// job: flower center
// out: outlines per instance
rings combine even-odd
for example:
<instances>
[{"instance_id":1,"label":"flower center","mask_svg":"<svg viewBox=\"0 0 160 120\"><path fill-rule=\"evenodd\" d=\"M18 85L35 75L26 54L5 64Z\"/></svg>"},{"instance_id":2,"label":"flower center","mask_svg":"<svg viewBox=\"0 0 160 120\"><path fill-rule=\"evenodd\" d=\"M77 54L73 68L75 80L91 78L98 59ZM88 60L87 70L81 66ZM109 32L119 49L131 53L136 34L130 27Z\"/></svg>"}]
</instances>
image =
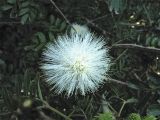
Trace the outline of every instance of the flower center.
<instances>
[{"instance_id":1,"label":"flower center","mask_svg":"<svg viewBox=\"0 0 160 120\"><path fill-rule=\"evenodd\" d=\"M86 67L85 62L85 57L78 57L78 58L75 62L72 67L74 71L75 71L80 74L81 73L83 73L84 72Z\"/></svg>"},{"instance_id":2,"label":"flower center","mask_svg":"<svg viewBox=\"0 0 160 120\"><path fill-rule=\"evenodd\" d=\"M75 70L79 73L83 72L85 68L86 67L82 64L81 63L80 61L76 61L73 67L74 69Z\"/></svg>"}]
</instances>

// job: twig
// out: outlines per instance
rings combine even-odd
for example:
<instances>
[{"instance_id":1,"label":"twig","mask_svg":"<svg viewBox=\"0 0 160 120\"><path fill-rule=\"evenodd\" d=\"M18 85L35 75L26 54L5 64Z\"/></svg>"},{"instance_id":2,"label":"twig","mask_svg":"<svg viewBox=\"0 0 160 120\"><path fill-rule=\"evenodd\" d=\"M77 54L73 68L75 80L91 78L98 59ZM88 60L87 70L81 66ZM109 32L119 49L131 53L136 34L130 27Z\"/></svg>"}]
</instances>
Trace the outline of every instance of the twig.
<instances>
[{"instance_id":1,"label":"twig","mask_svg":"<svg viewBox=\"0 0 160 120\"><path fill-rule=\"evenodd\" d=\"M95 27L101 31L102 31L103 34L106 35L112 36L112 34L106 31L97 25L98 24L93 23L93 19L92 21L84 17L84 18L87 22L87 24L90 24Z\"/></svg>"},{"instance_id":2,"label":"twig","mask_svg":"<svg viewBox=\"0 0 160 120\"><path fill-rule=\"evenodd\" d=\"M80 110L84 116L85 118L85 120L88 120L86 115L84 111L82 111L84 110L80 108Z\"/></svg>"},{"instance_id":3,"label":"twig","mask_svg":"<svg viewBox=\"0 0 160 120\"><path fill-rule=\"evenodd\" d=\"M107 77L105 80L113 82L118 83L122 85L128 86L130 85L125 82L122 82L122 81L110 78L108 79Z\"/></svg>"},{"instance_id":4,"label":"twig","mask_svg":"<svg viewBox=\"0 0 160 120\"><path fill-rule=\"evenodd\" d=\"M53 5L58 11L62 16L69 25L72 26L68 19L66 17L63 13L58 7L53 0L50 0L50 1Z\"/></svg>"},{"instance_id":5,"label":"twig","mask_svg":"<svg viewBox=\"0 0 160 120\"><path fill-rule=\"evenodd\" d=\"M141 82L143 81L134 71L133 73L134 75L137 80Z\"/></svg>"},{"instance_id":6,"label":"twig","mask_svg":"<svg viewBox=\"0 0 160 120\"><path fill-rule=\"evenodd\" d=\"M115 44L110 48L125 48L137 50L146 51L151 52L155 52L160 54L160 49L159 48L149 47L145 47L140 45L132 44Z\"/></svg>"},{"instance_id":7,"label":"twig","mask_svg":"<svg viewBox=\"0 0 160 120\"><path fill-rule=\"evenodd\" d=\"M114 61L114 63L118 60L124 55L125 55L125 53L129 50L127 49L123 51Z\"/></svg>"},{"instance_id":8,"label":"twig","mask_svg":"<svg viewBox=\"0 0 160 120\"><path fill-rule=\"evenodd\" d=\"M125 82L111 78L105 78L103 79L107 81L105 82L109 81L107 82L112 82L123 85L130 88L134 89L138 90L136 89L140 89L136 87L135 86L134 84Z\"/></svg>"},{"instance_id":9,"label":"twig","mask_svg":"<svg viewBox=\"0 0 160 120\"><path fill-rule=\"evenodd\" d=\"M100 17L98 17L94 19L90 20L90 22L94 22L98 20L102 19L108 16L108 14L105 15Z\"/></svg>"},{"instance_id":10,"label":"twig","mask_svg":"<svg viewBox=\"0 0 160 120\"><path fill-rule=\"evenodd\" d=\"M39 113L42 119L45 120L55 120L51 118L46 115L45 114L44 112L40 111L39 112Z\"/></svg>"},{"instance_id":11,"label":"twig","mask_svg":"<svg viewBox=\"0 0 160 120\"><path fill-rule=\"evenodd\" d=\"M42 100L41 100L44 104L44 106L37 107L37 109L47 108L48 109L58 114L67 120L73 120L61 112L54 108L49 105L46 101Z\"/></svg>"},{"instance_id":12,"label":"twig","mask_svg":"<svg viewBox=\"0 0 160 120\"><path fill-rule=\"evenodd\" d=\"M125 106L126 102L124 100L123 103L118 113L118 117L120 117L123 109Z\"/></svg>"}]
</instances>

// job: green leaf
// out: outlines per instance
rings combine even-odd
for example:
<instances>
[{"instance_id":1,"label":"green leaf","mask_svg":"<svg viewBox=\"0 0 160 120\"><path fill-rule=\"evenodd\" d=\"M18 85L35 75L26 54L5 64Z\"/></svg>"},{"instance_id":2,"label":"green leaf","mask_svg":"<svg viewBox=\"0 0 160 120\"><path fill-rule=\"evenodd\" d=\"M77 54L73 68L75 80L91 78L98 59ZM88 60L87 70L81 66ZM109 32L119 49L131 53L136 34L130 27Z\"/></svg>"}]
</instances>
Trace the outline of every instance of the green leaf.
<instances>
[{"instance_id":1,"label":"green leaf","mask_svg":"<svg viewBox=\"0 0 160 120\"><path fill-rule=\"evenodd\" d=\"M53 33L51 32L48 33L48 34L50 41L56 40L55 39L55 37Z\"/></svg>"},{"instance_id":2,"label":"green leaf","mask_svg":"<svg viewBox=\"0 0 160 120\"><path fill-rule=\"evenodd\" d=\"M25 14L25 15L21 17L21 23L24 24L28 21L29 17L29 14Z\"/></svg>"},{"instance_id":3,"label":"green leaf","mask_svg":"<svg viewBox=\"0 0 160 120\"><path fill-rule=\"evenodd\" d=\"M7 88L3 88L2 91L3 98L5 102L5 103L9 109L13 110L13 106L12 101L13 103L12 98L11 94L8 92Z\"/></svg>"},{"instance_id":4,"label":"green leaf","mask_svg":"<svg viewBox=\"0 0 160 120\"><path fill-rule=\"evenodd\" d=\"M28 1L23 2L21 4L21 8L24 8L29 6L30 4L30 2Z\"/></svg>"},{"instance_id":5,"label":"green leaf","mask_svg":"<svg viewBox=\"0 0 160 120\"><path fill-rule=\"evenodd\" d=\"M15 4L16 2L16 0L7 0L7 2L11 4Z\"/></svg>"},{"instance_id":6,"label":"green leaf","mask_svg":"<svg viewBox=\"0 0 160 120\"><path fill-rule=\"evenodd\" d=\"M15 87L17 95L19 95L19 97L22 89L22 79L20 79L20 75L18 76L17 74L15 77L15 85L16 89Z\"/></svg>"},{"instance_id":7,"label":"green leaf","mask_svg":"<svg viewBox=\"0 0 160 120\"><path fill-rule=\"evenodd\" d=\"M57 18L55 24L55 26L59 27L58 26L60 25L61 21L59 18Z\"/></svg>"},{"instance_id":8,"label":"green leaf","mask_svg":"<svg viewBox=\"0 0 160 120\"><path fill-rule=\"evenodd\" d=\"M31 9L30 14L30 22L31 22L35 19L37 15L37 11L35 9Z\"/></svg>"},{"instance_id":9,"label":"green leaf","mask_svg":"<svg viewBox=\"0 0 160 120\"><path fill-rule=\"evenodd\" d=\"M127 120L141 120L141 118L140 114L136 113L133 113L129 115Z\"/></svg>"},{"instance_id":10,"label":"green leaf","mask_svg":"<svg viewBox=\"0 0 160 120\"><path fill-rule=\"evenodd\" d=\"M146 43L146 46L150 46L151 44L152 37L148 36L150 37L147 37L146 41L145 45Z\"/></svg>"},{"instance_id":11,"label":"green leaf","mask_svg":"<svg viewBox=\"0 0 160 120\"><path fill-rule=\"evenodd\" d=\"M128 88L129 86L130 88L138 90L140 88L138 86L134 84L129 82L128 84Z\"/></svg>"},{"instance_id":12,"label":"green leaf","mask_svg":"<svg viewBox=\"0 0 160 120\"><path fill-rule=\"evenodd\" d=\"M94 120L115 120L115 118L111 112L105 112L107 113L100 114L97 116L96 116Z\"/></svg>"},{"instance_id":13,"label":"green leaf","mask_svg":"<svg viewBox=\"0 0 160 120\"><path fill-rule=\"evenodd\" d=\"M0 8L4 11L6 11L12 8L14 6L10 5L5 5Z\"/></svg>"},{"instance_id":14,"label":"green leaf","mask_svg":"<svg viewBox=\"0 0 160 120\"><path fill-rule=\"evenodd\" d=\"M60 27L60 31L63 31L66 27L67 25L65 21L63 22L62 22Z\"/></svg>"},{"instance_id":15,"label":"green leaf","mask_svg":"<svg viewBox=\"0 0 160 120\"><path fill-rule=\"evenodd\" d=\"M46 38L44 34L42 32L38 32L34 35L36 36L37 36L37 37L40 41L41 43L45 43L46 42Z\"/></svg>"},{"instance_id":16,"label":"green leaf","mask_svg":"<svg viewBox=\"0 0 160 120\"><path fill-rule=\"evenodd\" d=\"M154 105L150 105L147 110L147 114L155 116L159 116L160 114L160 104L152 104Z\"/></svg>"},{"instance_id":17,"label":"green leaf","mask_svg":"<svg viewBox=\"0 0 160 120\"><path fill-rule=\"evenodd\" d=\"M133 98L131 98L127 100L126 103L134 103L138 102L137 99Z\"/></svg>"},{"instance_id":18,"label":"green leaf","mask_svg":"<svg viewBox=\"0 0 160 120\"><path fill-rule=\"evenodd\" d=\"M28 94L30 85L31 77L30 79L30 74L28 73L30 73L28 69L27 69L24 74L23 85L24 92L27 96Z\"/></svg>"},{"instance_id":19,"label":"green leaf","mask_svg":"<svg viewBox=\"0 0 160 120\"><path fill-rule=\"evenodd\" d=\"M155 89L160 88L160 76L158 75L156 74L158 73L153 72L149 72L147 77L148 83L149 81L149 86L153 89Z\"/></svg>"},{"instance_id":20,"label":"green leaf","mask_svg":"<svg viewBox=\"0 0 160 120\"><path fill-rule=\"evenodd\" d=\"M33 50L37 51L41 50L46 44L47 43L42 43L40 44Z\"/></svg>"},{"instance_id":21,"label":"green leaf","mask_svg":"<svg viewBox=\"0 0 160 120\"><path fill-rule=\"evenodd\" d=\"M19 13L19 16L21 16L29 12L31 10L28 8L23 8L25 9L21 9Z\"/></svg>"},{"instance_id":22,"label":"green leaf","mask_svg":"<svg viewBox=\"0 0 160 120\"><path fill-rule=\"evenodd\" d=\"M38 80L38 95L39 97L43 102L43 98L40 86L39 78Z\"/></svg>"},{"instance_id":23,"label":"green leaf","mask_svg":"<svg viewBox=\"0 0 160 120\"><path fill-rule=\"evenodd\" d=\"M50 19L49 19L51 24L53 24L55 21L55 17L52 15L50 15Z\"/></svg>"},{"instance_id":24,"label":"green leaf","mask_svg":"<svg viewBox=\"0 0 160 120\"><path fill-rule=\"evenodd\" d=\"M151 115L148 115L144 117L143 120L157 120L155 116Z\"/></svg>"},{"instance_id":25,"label":"green leaf","mask_svg":"<svg viewBox=\"0 0 160 120\"><path fill-rule=\"evenodd\" d=\"M113 11L118 14L122 12L124 9L126 5L125 4L125 0L109 0L109 10L112 12Z\"/></svg>"},{"instance_id":26,"label":"green leaf","mask_svg":"<svg viewBox=\"0 0 160 120\"><path fill-rule=\"evenodd\" d=\"M158 41L157 46L160 47L160 41Z\"/></svg>"},{"instance_id":27,"label":"green leaf","mask_svg":"<svg viewBox=\"0 0 160 120\"><path fill-rule=\"evenodd\" d=\"M154 37L151 42L151 46L155 47L159 46L156 44L158 44L159 38L158 37Z\"/></svg>"},{"instance_id":28,"label":"green leaf","mask_svg":"<svg viewBox=\"0 0 160 120\"><path fill-rule=\"evenodd\" d=\"M1 58L0 60L0 69L5 70L6 66L5 60L4 62Z\"/></svg>"}]
</instances>

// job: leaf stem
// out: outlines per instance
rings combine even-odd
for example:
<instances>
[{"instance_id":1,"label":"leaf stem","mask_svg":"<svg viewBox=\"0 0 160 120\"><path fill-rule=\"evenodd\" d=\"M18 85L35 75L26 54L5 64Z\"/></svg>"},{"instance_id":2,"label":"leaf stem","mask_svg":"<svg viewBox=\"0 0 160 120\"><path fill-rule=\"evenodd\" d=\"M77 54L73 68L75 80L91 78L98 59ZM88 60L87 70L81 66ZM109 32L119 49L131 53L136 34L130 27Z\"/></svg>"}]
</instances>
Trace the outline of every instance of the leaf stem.
<instances>
[{"instance_id":1,"label":"leaf stem","mask_svg":"<svg viewBox=\"0 0 160 120\"><path fill-rule=\"evenodd\" d=\"M72 120L72 119L65 115L61 112L54 108L49 105L46 105L45 107L58 114L67 120Z\"/></svg>"},{"instance_id":2,"label":"leaf stem","mask_svg":"<svg viewBox=\"0 0 160 120\"><path fill-rule=\"evenodd\" d=\"M61 112L49 105L46 101L42 100L39 101L41 101L45 104L44 105L40 107L38 107L38 109L45 108L47 108L52 111L56 113L67 120L73 120Z\"/></svg>"},{"instance_id":3,"label":"leaf stem","mask_svg":"<svg viewBox=\"0 0 160 120\"><path fill-rule=\"evenodd\" d=\"M63 13L58 7L53 0L50 0L50 1L54 7L55 7L65 20L70 26L72 26L68 19L66 17Z\"/></svg>"},{"instance_id":4,"label":"leaf stem","mask_svg":"<svg viewBox=\"0 0 160 120\"><path fill-rule=\"evenodd\" d=\"M121 114L124 107L126 103L124 100L123 103L119 111L118 116L119 118Z\"/></svg>"}]
</instances>

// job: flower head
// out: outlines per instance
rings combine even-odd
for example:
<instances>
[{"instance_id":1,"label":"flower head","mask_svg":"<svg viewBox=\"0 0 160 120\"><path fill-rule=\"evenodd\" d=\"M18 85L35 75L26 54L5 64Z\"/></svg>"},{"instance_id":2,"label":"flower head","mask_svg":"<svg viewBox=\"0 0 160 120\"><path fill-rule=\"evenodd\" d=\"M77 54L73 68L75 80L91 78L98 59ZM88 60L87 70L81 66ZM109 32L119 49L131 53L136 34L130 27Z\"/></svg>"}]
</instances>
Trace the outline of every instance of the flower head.
<instances>
[{"instance_id":1,"label":"flower head","mask_svg":"<svg viewBox=\"0 0 160 120\"><path fill-rule=\"evenodd\" d=\"M75 94L80 93L84 95L88 92L94 92L98 87L100 83L103 83L104 78L105 74L109 69L110 63L110 59L108 53L108 49L104 47L105 43L101 37L97 37L89 32L82 36L78 34L73 34L70 36L67 35L61 36L60 35L55 43L50 43L47 47L47 48L43 53L43 57L42 61L41 68L49 85L51 85L53 89L55 89L58 94L63 93L61 92L66 92L68 96Z\"/></svg>"}]
</instances>

